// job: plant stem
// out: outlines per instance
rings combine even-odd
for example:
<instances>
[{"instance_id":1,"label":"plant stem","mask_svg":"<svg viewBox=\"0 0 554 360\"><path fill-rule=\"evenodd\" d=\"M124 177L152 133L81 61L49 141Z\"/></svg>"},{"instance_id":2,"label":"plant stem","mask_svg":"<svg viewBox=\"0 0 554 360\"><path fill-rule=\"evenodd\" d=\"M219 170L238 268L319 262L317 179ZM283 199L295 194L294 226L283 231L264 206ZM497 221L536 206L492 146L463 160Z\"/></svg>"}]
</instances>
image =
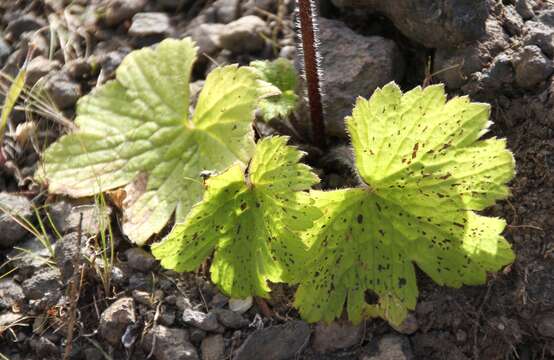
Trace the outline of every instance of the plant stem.
<instances>
[{"instance_id":1,"label":"plant stem","mask_svg":"<svg viewBox=\"0 0 554 360\"><path fill-rule=\"evenodd\" d=\"M317 41L317 31L315 25L315 7L314 0L297 0L302 47L303 51L304 69L307 85L307 89L312 127L313 140L316 145L320 147L325 147L325 127L324 123L320 81L318 66Z\"/></svg>"}]
</instances>

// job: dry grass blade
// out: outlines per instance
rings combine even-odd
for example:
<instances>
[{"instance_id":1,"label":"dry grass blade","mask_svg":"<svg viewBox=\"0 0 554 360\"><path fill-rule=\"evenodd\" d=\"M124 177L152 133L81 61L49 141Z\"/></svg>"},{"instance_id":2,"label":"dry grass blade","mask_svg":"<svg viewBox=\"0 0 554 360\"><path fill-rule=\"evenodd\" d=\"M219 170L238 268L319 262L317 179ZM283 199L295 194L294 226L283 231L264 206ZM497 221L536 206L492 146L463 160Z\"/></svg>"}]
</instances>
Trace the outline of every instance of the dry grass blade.
<instances>
[{"instance_id":1,"label":"dry grass blade","mask_svg":"<svg viewBox=\"0 0 554 360\"><path fill-rule=\"evenodd\" d=\"M0 139L3 138L8 119L25 85L26 69L22 68L19 72L16 77L11 84L7 92L4 104L2 110L0 120Z\"/></svg>"}]
</instances>

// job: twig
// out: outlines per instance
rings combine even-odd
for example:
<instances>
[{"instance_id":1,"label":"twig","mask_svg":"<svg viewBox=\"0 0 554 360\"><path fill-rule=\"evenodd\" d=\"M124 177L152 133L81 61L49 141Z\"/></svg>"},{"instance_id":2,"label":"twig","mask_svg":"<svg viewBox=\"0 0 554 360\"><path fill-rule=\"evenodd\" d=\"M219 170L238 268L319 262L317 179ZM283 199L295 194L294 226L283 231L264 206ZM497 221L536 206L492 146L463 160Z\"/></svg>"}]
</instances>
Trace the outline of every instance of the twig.
<instances>
[{"instance_id":1,"label":"twig","mask_svg":"<svg viewBox=\"0 0 554 360\"><path fill-rule=\"evenodd\" d=\"M77 237L77 251L73 259L73 273L68 285L69 300L70 302L69 316L67 324L67 345L64 354L64 360L69 359L71 353L73 340L75 321L76 323L77 306L80 294L81 272L79 271L81 267L81 256L80 258L82 229L83 213L80 213Z\"/></svg>"}]
</instances>

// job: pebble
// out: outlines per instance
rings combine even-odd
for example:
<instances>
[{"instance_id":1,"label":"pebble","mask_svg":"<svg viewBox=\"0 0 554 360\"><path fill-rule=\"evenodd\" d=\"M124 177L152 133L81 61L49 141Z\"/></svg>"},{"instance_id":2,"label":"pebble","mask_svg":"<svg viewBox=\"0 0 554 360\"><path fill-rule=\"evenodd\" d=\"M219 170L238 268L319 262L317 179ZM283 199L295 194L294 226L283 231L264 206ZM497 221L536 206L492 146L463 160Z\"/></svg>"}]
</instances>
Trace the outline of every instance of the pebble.
<instances>
[{"instance_id":1,"label":"pebble","mask_svg":"<svg viewBox=\"0 0 554 360\"><path fill-rule=\"evenodd\" d=\"M146 334L142 343L145 350L149 354L152 350L152 346L155 344L153 351L154 359L159 360L198 360L199 358L196 348L189 342L189 337L188 332L184 329L166 327L161 325L157 325Z\"/></svg>"},{"instance_id":2,"label":"pebble","mask_svg":"<svg viewBox=\"0 0 554 360\"><path fill-rule=\"evenodd\" d=\"M76 257L79 253L87 244L87 236L81 235L80 245L79 242L78 233L75 232L64 235L57 243L55 249L55 256L57 265L61 272L63 282L65 282L70 279L74 272L74 266L76 259Z\"/></svg>"},{"instance_id":3,"label":"pebble","mask_svg":"<svg viewBox=\"0 0 554 360\"><path fill-rule=\"evenodd\" d=\"M200 329L208 332L212 332L218 330L220 326L217 320L217 316L213 312L205 313L191 309L185 309L183 313L182 319L185 324L196 327Z\"/></svg>"},{"instance_id":4,"label":"pebble","mask_svg":"<svg viewBox=\"0 0 554 360\"><path fill-rule=\"evenodd\" d=\"M538 46L532 45L528 45L523 48L514 61L515 69L515 80L518 85L523 88L532 88L548 78L554 70L554 67L552 61L548 59Z\"/></svg>"},{"instance_id":5,"label":"pebble","mask_svg":"<svg viewBox=\"0 0 554 360\"><path fill-rule=\"evenodd\" d=\"M240 329L248 326L249 320L245 318L240 314L236 312L230 310L224 309L215 309L211 312L215 313L219 322L220 323L227 328L234 329Z\"/></svg>"},{"instance_id":6,"label":"pebble","mask_svg":"<svg viewBox=\"0 0 554 360\"><path fill-rule=\"evenodd\" d=\"M11 47L8 44L3 38L1 32L0 35L0 68L4 67L5 62L12 51Z\"/></svg>"},{"instance_id":7,"label":"pebble","mask_svg":"<svg viewBox=\"0 0 554 360\"><path fill-rule=\"evenodd\" d=\"M51 60L43 56L37 56L29 62L27 70L26 79L26 83L28 86L32 86L36 84L40 79L52 72L56 71L60 69L61 65L57 60Z\"/></svg>"},{"instance_id":8,"label":"pebble","mask_svg":"<svg viewBox=\"0 0 554 360\"><path fill-rule=\"evenodd\" d=\"M171 31L171 26L169 17L166 13L154 12L150 12L148 13L138 13L133 16L132 24L128 31L129 35L139 37L145 37L155 35L168 35Z\"/></svg>"},{"instance_id":9,"label":"pebble","mask_svg":"<svg viewBox=\"0 0 554 360\"><path fill-rule=\"evenodd\" d=\"M251 53L259 51L263 49L265 45L265 41L261 35L266 29L266 24L259 16L250 15L241 18L226 25L220 36L220 42L222 47L234 53Z\"/></svg>"},{"instance_id":10,"label":"pebble","mask_svg":"<svg viewBox=\"0 0 554 360\"><path fill-rule=\"evenodd\" d=\"M0 248L8 248L20 241L28 234L27 230L17 222L23 220L30 221L33 215L32 204L26 197L7 193L0 193L0 235ZM19 217L18 221L15 220Z\"/></svg>"},{"instance_id":11,"label":"pebble","mask_svg":"<svg viewBox=\"0 0 554 360\"><path fill-rule=\"evenodd\" d=\"M23 281L22 286L25 296L30 299L40 299L49 293L55 295L61 296L62 287L59 281L60 273L57 268L45 267L36 272L30 277Z\"/></svg>"},{"instance_id":12,"label":"pebble","mask_svg":"<svg viewBox=\"0 0 554 360\"><path fill-rule=\"evenodd\" d=\"M48 263L49 259L52 255L48 247L36 238L31 238L18 243L18 249L13 249L6 255L12 266L18 268L18 273L22 275L25 278L32 276L33 273ZM51 244L53 251L55 251L55 244Z\"/></svg>"},{"instance_id":13,"label":"pebble","mask_svg":"<svg viewBox=\"0 0 554 360\"><path fill-rule=\"evenodd\" d=\"M133 298L125 297L119 299L113 303L101 314L99 328L99 334L109 343L114 346L116 346L121 342L121 338L125 332L126 328L130 325L136 322L135 308Z\"/></svg>"},{"instance_id":14,"label":"pebble","mask_svg":"<svg viewBox=\"0 0 554 360\"><path fill-rule=\"evenodd\" d=\"M224 359L225 346L224 339L222 335L216 334L218 335L212 335L207 337L202 341L201 346L202 356L202 360L219 360Z\"/></svg>"},{"instance_id":15,"label":"pebble","mask_svg":"<svg viewBox=\"0 0 554 360\"><path fill-rule=\"evenodd\" d=\"M127 259L127 263L130 268L141 272L146 273L150 272L157 264L156 259L148 252L141 248L136 247L128 249L125 253Z\"/></svg>"},{"instance_id":16,"label":"pebble","mask_svg":"<svg viewBox=\"0 0 554 360\"><path fill-rule=\"evenodd\" d=\"M215 15L218 23L226 24L236 20L239 14L240 0L217 0L211 7L215 10Z\"/></svg>"},{"instance_id":17,"label":"pebble","mask_svg":"<svg viewBox=\"0 0 554 360\"><path fill-rule=\"evenodd\" d=\"M538 324L537 328L539 333L543 336L547 337L554 338L554 313L551 313L541 317L538 323Z\"/></svg>"},{"instance_id":18,"label":"pebble","mask_svg":"<svg viewBox=\"0 0 554 360\"><path fill-rule=\"evenodd\" d=\"M410 343L407 337L393 334L388 334L372 342L369 347L369 354L364 356L361 360L413 360L414 358Z\"/></svg>"},{"instance_id":19,"label":"pebble","mask_svg":"<svg viewBox=\"0 0 554 360\"><path fill-rule=\"evenodd\" d=\"M62 200L49 206L48 211L54 225L59 233L64 234L71 232L75 232L79 231L80 218L82 213L81 231L85 235L95 235L106 229L109 222L110 216L112 211L110 207L104 207L100 209L96 204L90 204L75 206L64 200Z\"/></svg>"},{"instance_id":20,"label":"pebble","mask_svg":"<svg viewBox=\"0 0 554 360\"><path fill-rule=\"evenodd\" d=\"M361 342L364 331L364 324L363 322L357 325L354 325L347 321L335 321L329 324L319 323L316 324L314 331L312 346L314 350L320 353L331 352L353 346Z\"/></svg>"},{"instance_id":21,"label":"pebble","mask_svg":"<svg viewBox=\"0 0 554 360\"><path fill-rule=\"evenodd\" d=\"M126 20L131 19L134 15L142 10L146 4L148 0L112 0L107 7L105 14L104 19L107 25L113 26L117 25Z\"/></svg>"},{"instance_id":22,"label":"pebble","mask_svg":"<svg viewBox=\"0 0 554 360\"><path fill-rule=\"evenodd\" d=\"M186 32L186 35L191 37L195 41L198 48L198 54L205 54L211 56L215 55L221 48L220 36L222 35L226 28L224 24L210 23L205 24L201 24L198 26L192 28ZM198 60L206 62L207 60L206 56L201 56Z\"/></svg>"},{"instance_id":23,"label":"pebble","mask_svg":"<svg viewBox=\"0 0 554 360\"><path fill-rule=\"evenodd\" d=\"M229 309L240 314L243 314L251 308L253 304L253 298L250 296L244 299L235 299L233 298L229 299Z\"/></svg>"},{"instance_id":24,"label":"pebble","mask_svg":"<svg viewBox=\"0 0 554 360\"><path fill-rule=\"evenodd\" d=\"M56 73L47 80L45 87L51 99L59 110L64 110L74 106L79 98L81 97L82 93L80 85L72 80L65 73L62 72Z\"/></svg>"},{"instance_id":25,"label":"pebble","mask_svg":"<svg viewBox=\"0 0 554 360\"><path fill-rule=\"evenodd\" d=\"M0 309L8 309L15 305L20 304L25 298L25 296L22 287L11 278L4 278L0 280Z\"/></svg>"},{"instance_id":26,"label":"pebble","mask_svg":"<svg viewBox=\"0 0 554 360\"><path fill-rule=\"evenodd\" d=\"M17 41L22 34L26 32L33 31L37 30L47 25L44 20L38 18L33 15L29 14L23 14L25 15L15 17L14 19L9 22L5 30L5 38L11 41Z\"/></svg>"},{"instance_id":27,"label":"pebble","mask_svg":"<svg viewBox=\"0 0 554 360\"><path fill-rule=\"evenodd\" d=\"M260 354L263 354L265 360L282 360L296 357L303 347L306 346L310 336L310 328L308 324L302 321L294 320L281 325L268 327L251 333L236 352L235 360L256 360L260 359Z\"/></svg>"}]
</instances>

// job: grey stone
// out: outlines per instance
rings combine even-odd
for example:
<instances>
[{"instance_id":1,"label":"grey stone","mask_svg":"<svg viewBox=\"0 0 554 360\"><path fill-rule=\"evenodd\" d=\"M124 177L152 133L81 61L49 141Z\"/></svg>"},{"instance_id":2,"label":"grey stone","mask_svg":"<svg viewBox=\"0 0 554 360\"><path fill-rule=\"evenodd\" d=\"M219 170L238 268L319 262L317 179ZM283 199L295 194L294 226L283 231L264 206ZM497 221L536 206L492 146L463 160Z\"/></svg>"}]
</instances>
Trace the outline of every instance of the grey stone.
<instances>
[{"instance_id":1,"label":"grey stone","mask_svg":"<svg viewBox=\"0 0 554 360\"><path fill-rule=\"evenodd\" d=\"M198 53L200 54L199 61L205 62L209 59L205 56L201 56L203 54L210 56L217 54L221 49L220 35L225 31L225 25L221 24L200 24L199 26L193 27L186 32L186 35L191 37L195 41L198 48Z\"/></svg>"},{"instance_id":2,"label":"grey stone","mask_svg":"<svg viewBox=\"0 0 554 360\"><path fill-rule=\"evenodd\" d=\"M212 6L215 11L215 15L218 23L226 24L231 22L237 19L239 15L240 5L240 0L217 0Z\"/></svg>"},{"instance_id":3,"label":"grey stone","mask_svg":"<svg viewBox=\"0 0 554 360\"><path fill-rule=\"evenodd\" d=\"M412 360L414 357L409 340L404 336L390 334L382 337L370 344L370 354L364 356L362 360Z\"/></svg>"},{"instance_id":4,"label":"grey stone","mask_svg":"<svg viewBox=\"0 0 554 360\"><path fill-rule=\"evenodd\" d=\"M314 330L312 346L314 350L321 353L330 352L350 347L360 343L362 339L364 330L364 322L354 326L352 323L345 321L335 321L329 324L317 323Z\"/></svg>"},{"instance_id":5,"label":"grey stone","mask_svg":"<svg viewBox=\"0 0 554 360\"><path fill-rule=\"evenodd\" d=\"M549 7L544 9L544 10L537 14L537 20L543 23L548 26L553 27L554 27L554 9L551 8L553 7Z\"/></svg>"},{"instance_id":6,"label":"grey stone","mask_svg":"<svg viewBox=\"0 0 554 360\"><path fill-rule=\"evenodd\" d=\"M136 289L132 291L132 296L133 298L137 303L151 307L153 303L153 296L149 293L145 291L137 290Z\"/></svg>"},{"instance_id":7,"label":"grey stone","mask_svg":"<svg viewBox=\"0 0 554 360\"><path fill-rule=\"evenodd\" d=\"M81 233L87 235L95 235L102 231L106 230L110 217L112 211L110 207L99 207L95 204L74 206L68 202L63 200L49 206L48 211L53 223L57 230L61 235L71 232L78 232L81 215L82 213Z\"/></svg>"},{"instance_id":8,"label":"grey stone","mask_svg":"<svg viewBox=\"0 0 554 360\"><path fill-rule=\"evenodd\" d=\"M127 258L127 263L132 269L146 273L152 270L156 266L157 262L155 258L148 252L141 248L135 247L136 248L131 248L125 251L125 254Z\"/></svg>"},{"instance_id":9,"label":"grey stone","mask_svg":"<svg viewBox=\"0 0 554 360\"><path fill-rule=\"evenodd\" d=\"M109 343L114 346L116 346L121 342L121 338L125 332L126 328L130 325L136 322L135 308L134 303L132 298L120 298L109 306L101 315L99 327L99 334Z\"/></svg>"},{"instance_id":10,"label":"grey stone","mask_svg":"<svg viewBox=\"0 0 554 360\"><path fill-rule=\"evenodd\" d=\"M37 30L47 25L45 21L30 14L25 14L21 16L15 16L14 19L9 22L5 30L5 37L10 40L14 41L18 40L21 35L26 32L33 31Z\"/></svg>"},{"instance_id":11,"label":"grey stone","mask_svg":"<svg viewBox=\"0 0 554 360\"><path fill-rule=\"evenodd\" d=\"M427 0L333 0L334 4L339 7L352 6L366 9L370 11L382 13L387 16L402 33L409 38L429 48L451 47L458 46L462 43L477 40L485 34L485 21L488 16L488 2L480 0L469 0L463 1L449 0L445 1Z\"/></svg>"},{"instance_id":12,"label":"grey stone","mask_svg":"<svg viewBox=\"0 0 554 360\"><path fill-rule=\"evenodd\" d=\"M523 88L531 88L548 78L554 70L553 63L544 54L539 47L533 45L529 45L524 47L520 53L516 57L514 62L515 68L515 78L517 85Z\"/></svg>"},{"instance_id":13,"label":"grey stone","mask_svg":"<svg viewBox=\"0 0 554 360\"><path fill-rule=\"evenodd\" d=\"M72 80L65 73L61 72L55 74L48 79L45 85L45 88L57 108L61 110L67 109L75 105L82 94L80 85Z\"/></svg>"},{"instance_id":14,"label":"grey stone","mask_svg":"<svg viewBox=\"0 0 554 360\"><path fill-rule=\"evenodd\" d=\"M29 86L33 86L43 77L60 69L61 65L57 60L51 60L43 56L38 56L30 61L27 69L26 80L26 84Z\"/></svg>"},{"instance_id":15,"label":"grey stone","mask_svg":"<svg viewBox=\"0 0 554 360\"><path fill-rule=\"evenodd\" d=\"M171 326L175 323L176 315L174 310L165 308L162 312L160 316L160 323L163 325L167 326Z\"/></svg>"},{"instance_id":16,"label":"grey stone","mask_svg":"<svg viewBox=\"0 0 554 360\"><path fill-rule=\"evenodd\" d=\"M88 77L92 71L92 67L90 63L86 59L82 58L76 58L78 59L71 60L64 65L68 75L73 79L78 80Z\"/></svg>"},{"instance_id":17,"label":"grey stone","mask_svg":"<svg viewBox=\"0 0 554 360\"><path fill-rule=\"evenodd\" d=\"M169 328L161 325L157 325L146 334L143 342L142 343L144 348L148 353L152 351L152 346L154 346L153 353L155 360L174 360L178 359L183 360L198 360L199 358L196 349L189 341L188 333L185 329Z\"/></svg>"},{"instance_id":18,"label":"grey stone","mask_svg":"<svg viewBox=\"0 0 554 360\"><path fill-rule=\"evenodd\" d=\"M340 137L346 137L344 125L344 117L351 114L353 104L358 96L368 98L375 89L393 80L399 80L403 77L404 65L400 51L393 41L376 36L366 37L355 33L341 22L321 18L320 25L322 68L324 69L323 86L326 125L328 134Z\"/></svg>"},{"instance_id":19,"label":"grey stone","mask_svg":"<svg viewBox=\"0 0 554 360\"><path fill-rule=\"evenodd\" d=\"M534 13L530 4L529 0L516 0L516 2L515 6L516 10L524 20L527 20L533 18L535 14Z\"/></svg>"},{"instance_id":20,"label":"grey stone","mask_svg":"<svg viewBox=\"0 0 554 360\"><path fill-rule=\"evenodd\" d=\"M12 50L11 48L3 38L1 32L0 34L0 68L4 67L5 62L10 54L11 54Z\"/></svg>"},{"instance_id":21,"label":"grey stone","mask_svg":"<svg viewBox=\"0 0 554 360\"><path fill-rule=\"evenodd\" d=\"M53 356L59 355L59 350L57 346L50 340L43 336L38 336L36 337L32 337L30 341L30 346L33 351L37 357L42 359L45 358L49 358Z\"/></svg>"},{"instance_id":22,"label":"grey stone","mask_svg":"<svg viewBox=\"0 0 554 360\"><path fill-rule=\"evenodd\" d=\"M139 37L143 37L155 35L168 35L171 31L171 26L169 17L166 13L154 12L150 12L148 13L138 13L133 16L132 24L128 31L129 35Z\"/></svg>"},{"instance_id":23,"label":"grey stone","mask_svg":"<svg viewBox=\"0 0 554 360\"><path fill-rule=\"evenodd\" d=\"M217 335L208 336L202 341L201 346L202 356L202 360L219 360L224 359L225 345L224 340L222 335L217 334Z\"/></svg>"},{"instance_id":24,"label":"grey stone","mask_svg":"<svg viewBox=\"0 0 554 360\"><path fill-rule=\"evenodd\" d=\"M104 19L107 25L112 26L117 25L124 21L132 18L135 14L139 13L143 9L147 2L147 0L113 0L109 2L106 9Z\"/></svg>"},{"instance_id":25,"label":"grey stone","mask_svg":"<svg viewBox=\"0 0 554 360\"><path fill-rule=\"evenodd\" d=\"M217 315L211 312L206 314L202 312L191 309L185 309L183 313L182 319L185 324L196 327L202 330L210 332L216 331L220 326L217 320Z\"/></svg>"},{"instance_id":26,"label":"grey stone","mask_svg":"<svg viewBox=\"0 0 554 360\"><path fill-rule=\"evenodd\" d=\"M506 5L503 9L504 26L510 35L517 35L521 34L524 24L523 20L520 14L518 13L513 5Z\"/></svg>"},{"instance_id":27,"label":"grey stone","mask_svg":"<svg viewBox=\"0 0 554 360\"><path fill-rule=\"evenodd\" d=\"M299 351L307 345L310 335L310 328L308 324L302 321L291 321L281 325L268 327L264 329L258 330L249 335L240 348L236 352L235 360L255 360L259 359L260 354L263 354L265 360L282 360L294 358Z\"/></svg>"},{"instance_id":28,"label":"grey stone","mask_svg":"<svg viewBox=\"0 0 554 360\"><path fill-rule=\"evenodd\" d=\"M57 268L43 268L36 272L30 277L23 281L22 286L25 296L30 299L40 299L49 293L56 296L61 292L60 273Z\"/></svg>"},{"instance_id":29,"label":"grey stone","mask_svg":"<svg viewBox=\"0 0 554 360\"><path fill-rule=\"evenodd\" d=\"M554 27L548 26L540 22L530 21L525 23L526 27L526 33L522 42L526 45L537 45L548 57L553 58L554 56Z\"/></svg>"},{"instance_id":30,"label":"grey stone","mask_svg":"<svg viewBox=\"0 0 554 360\"><path fill-rule=\"evenodd\" d=\"M9 248L24 238L28 233L26 229L19 224L19 222L31 221L33 215L32 204L26 197L7 193L0 193L0 248Z\"/></svg>"},{"instance_id":31,"label":"grey stone","mask_svg":"<svg viewBox=\"0 0 554 360\"><path fill-rule=\"evenodd\" d=\"M539 333L543 336L547 337L554 338L554 313L550 313L545 316L541 316L538 322L537 329Z\"/></svg>"},{"instance_id":32,"label":"grey stone","mask_svg":"<svg viewBox=\"0 0 554 360\"><path fill-rule=\"evenodd\" d=\"M22 287L11 278L0 279L0 309L5 308L10 308L15 305L20 304L25 298L25 296Z\"/></svg>"},{"instance_id":33,"label":"grey stone","mask_svg":"<svg viewBox=\"0 0 554 360\"><path fill-rule=\"evenodd\" d=\"M215 309L211 311L216 314L218 321L224 326L228 328L235 329L240 329L246 327L249 323L248 319L244 318L241 314L230 310L224 309Z\"/></svg>"},{"instance_id":34,"label":"grey stone","mask_svg":"<svg viewBox=\"0 0 554 360\"><path fill-rule=\"evenodd\" d=\"M266 29L266 24L259 16L250 15L241 18L226 25L220 36L220 42L222 47L234 53L247 53L256 52L262 50L265 45L265 41L261 35Z\"/></svg>"},{"instance_id":35,"label":"grey stone","mask_svg":"<svg viewBox=\"0 0 554 360\"><path fill-rule=\"evenodd\" d=\"M472 74L480 71L490 63L494 57L509 47L508 38L499 23L493 19L489 19L486 24L486 35L480 40L463 47L447 48L440 48L436 50L435 57L435 71L440 73L436 76L451 89L457 89L461 87L470 79Z\"/></svg>"},{"instance_id":36,"label":"grey stone","mask_svg":"<svg viewBox=\"0 0 554 360\"><path fill-rule=\"evenodd\" d=\"M67 234L57 241L55 249L55 256L58 267L61 272L63 282L69 281L74 272L74 265L77 260L77 256L81 257L80 251L86 244L87 240L86 236L82 235L80 241L77 232ZM79 261L83 261L80 258Z\"/></svg>"},{"instance_id":37,"label":"grey stone","mask_svg":"<svg viewBox=\"0 0 554 360\"><path fill-rule=\"evenodd\" d=\"M31 238L26 240L25 240L18 244L18 249L12 249L7 255L8 260L10 260L11 265L18 268L18 272L25 277L31 276L35 271L48 263L50 257L55 250L55 245L51 243L52 253L47 245L36 238ZM49 237L48 241L53 242Z\"/></svg>"}]
</instances>

